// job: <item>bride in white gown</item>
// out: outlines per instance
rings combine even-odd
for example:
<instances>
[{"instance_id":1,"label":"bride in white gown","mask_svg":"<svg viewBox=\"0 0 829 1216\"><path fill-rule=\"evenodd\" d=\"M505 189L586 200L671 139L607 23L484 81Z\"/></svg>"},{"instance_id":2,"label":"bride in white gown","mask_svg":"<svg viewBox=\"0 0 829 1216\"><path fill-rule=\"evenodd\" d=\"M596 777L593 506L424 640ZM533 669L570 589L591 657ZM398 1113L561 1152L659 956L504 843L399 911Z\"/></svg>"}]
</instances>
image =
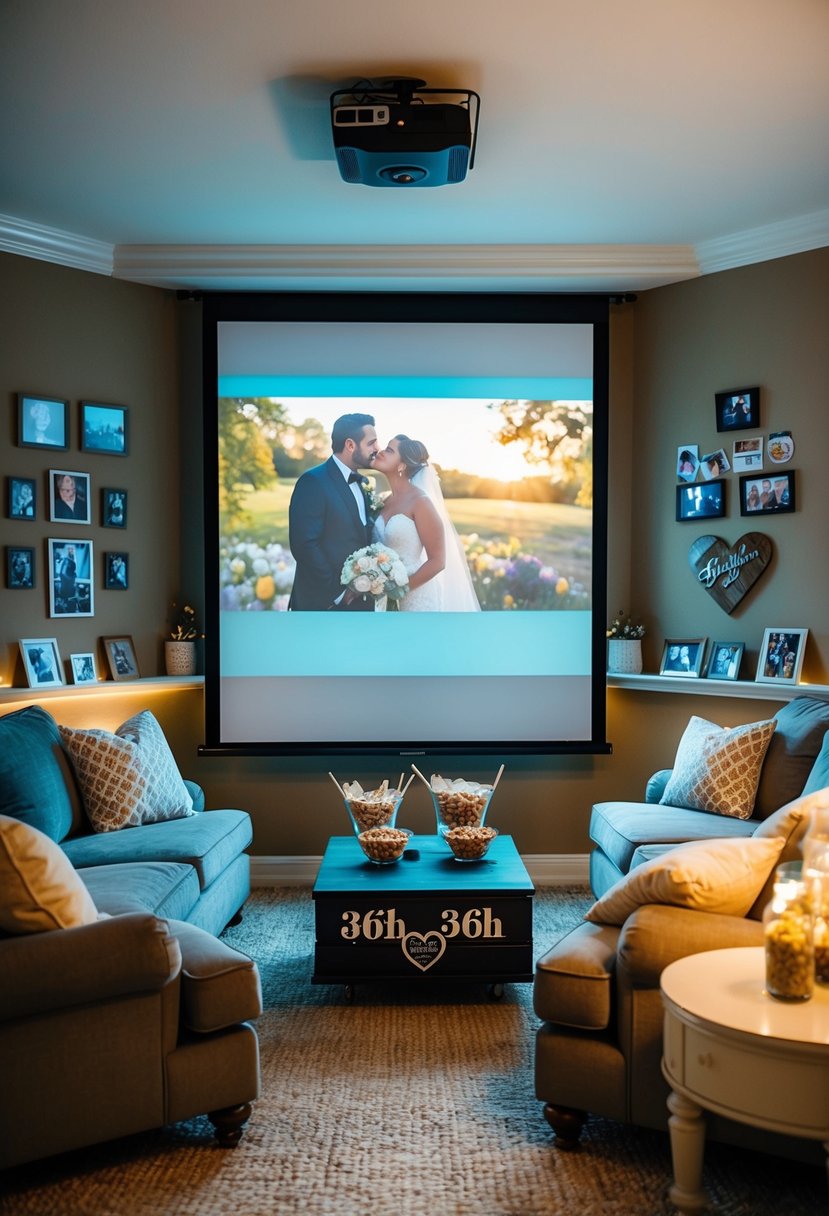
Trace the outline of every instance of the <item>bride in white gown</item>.
<instances>
[{"instance_id":1,"label":"bride in white gown","mask_svg":"<svg viewBox=\"0 0 829 1216\"><path fill-rule=\"evenodd\" d=\"M428 452L423 444L399 434L375 457L373 468L383 473L389 481L391 492L374 524L375 539L390 546L398 553L409 575L409 590L399 604L399 611L480 611L460 539L448 515L437 475L428 461Z\"/></svg>"}]
</instances>

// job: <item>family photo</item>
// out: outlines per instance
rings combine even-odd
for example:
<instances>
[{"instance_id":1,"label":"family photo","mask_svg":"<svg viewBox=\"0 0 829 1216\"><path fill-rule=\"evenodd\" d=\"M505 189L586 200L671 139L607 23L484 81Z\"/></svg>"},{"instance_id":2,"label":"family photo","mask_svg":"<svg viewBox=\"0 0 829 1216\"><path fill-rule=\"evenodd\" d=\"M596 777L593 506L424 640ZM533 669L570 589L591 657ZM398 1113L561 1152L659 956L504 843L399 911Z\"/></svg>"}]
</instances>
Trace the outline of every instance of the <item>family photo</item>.
<instances>
[{"instance_id":1,"label":"family photo","mask_svg":"<svg viewBox=\"0 0 829 1216\"><path fill-rule=\"evenodd\" d=\"M92 542L49 539L47 543L49 556L49 587L50 617L94 616L92 570Z\"/></svg>"},{"instance_id":2,"label":"family photo","mask_svg":"<svg viewBox=\"0 0 829 1216\"><path fill-rule=\"evenodd\" d=\"M338 398L252 399L220 398L221 606L224 611L343 611L458 612L583 609L590 607L592 523L592 402L493 402L474 400L377 399L367 403ZM249 445L242 456L240 439Z\"/></svg>"}]
</instances>

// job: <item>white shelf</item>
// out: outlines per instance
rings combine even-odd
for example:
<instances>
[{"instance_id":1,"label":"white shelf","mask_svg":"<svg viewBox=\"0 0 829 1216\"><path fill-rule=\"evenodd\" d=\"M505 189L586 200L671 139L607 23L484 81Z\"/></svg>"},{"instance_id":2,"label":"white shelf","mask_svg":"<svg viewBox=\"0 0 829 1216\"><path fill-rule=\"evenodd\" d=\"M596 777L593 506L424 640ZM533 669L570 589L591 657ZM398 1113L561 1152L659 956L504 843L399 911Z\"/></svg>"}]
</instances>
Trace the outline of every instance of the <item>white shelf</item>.
<instances>
[{"instance_id":1,"label":"white shelf","mask_svg":"<svg viewBox=\"0 0 829 1216\"><path fill-rule=\"evenodd\" d=\"M183 690L202 686L205 677L198 675L185 677L173 676L151 677L120 681L104 680L95 683L82 685L68 684L53 688L43 689L24 687L0 687L0 703L17 702L35 702L72 697L111 695L119 696L130 695L144 695L148 692Z\"/></svg>"},{"instance_id":2,"label":"white shelf","mask_svg":"<svg viewBox=\"0 0 829 1216\"><path fill-rule=\"evenodd\" d=\"M767 701L790 701L799 696L811 696L829 698L829 685L803 684L792 685L744 681L734 681L687 677L664 676L651 673L634 675L607 673L607 687L635 691L675 693Z\"/></svg>"}]
</instances>

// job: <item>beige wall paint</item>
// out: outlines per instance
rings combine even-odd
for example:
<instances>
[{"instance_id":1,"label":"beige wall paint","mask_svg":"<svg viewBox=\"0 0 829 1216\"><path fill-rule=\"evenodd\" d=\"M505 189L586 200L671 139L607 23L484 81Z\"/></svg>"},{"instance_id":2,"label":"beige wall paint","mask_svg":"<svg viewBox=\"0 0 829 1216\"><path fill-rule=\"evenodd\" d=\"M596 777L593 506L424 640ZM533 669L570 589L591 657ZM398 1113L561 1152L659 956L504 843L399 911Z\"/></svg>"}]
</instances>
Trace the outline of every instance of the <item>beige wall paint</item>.
<instances>
[{"instance_id":1,"label":"beige wall paint","mask_svg":"<svg viewBox=\"0 0 829 1216\"><path fill-rule=\"evenodd\" d=\"M739 637L756 651L765 624L806 625L813 631L805 672L813 681L827 682L827 566L823 555L824 469L827 462L827 359L829 251L823 250L642 294L636 304L613 309L612 350L609 594L611 607L631 607L647 618L646 666L655 669L664 635ZM135 409L131 459L88 457L95 486L115 466L131 493L127 547L145 577L125 593L96 591L96 617L86 621L50 623L46 613L41 550L37 591L3 594L3 642L10 657L28 629L59 636L63 656L111 630L134 634L143 671L158 673L168 600L181 586L189 596L201 573L200 368L199 309L161 292L8 256L1 261L0 321L13 339L0 358L0 386L9 404L9 425L0 437L4 471L46 467L39 454L16 448L11 416L14 394L20 387L128 404ZM734 619L728 618L693 582L685 555L698 526L673 522L675 446L688 441L717 446L713 393L747 383L764 386L763 429L792 429L797 445L799 513L767 521L777 549L775 564ZM770 715L780 702L608 690L608 734L615 752L603 757L510 758L490 816L494 825L512 834L524 853L585 853L590 806L601 798L640 798L649 772L669 764L691 712L729 725ZM262 856L319 855L329 834L347 831L347 820L326 772L331 769L343 778L397 777L379 758L204 758L196 754L203 737L201 692L157 693L45 701L59 721L112 728L137 708L151 707L165 726L183 773L203 783L210 806L242 806L254 816L254 852ZM427 769L484 779L494 774L502 756L456 757L425 762ZM431 830L427 792L415 782L409 792L402 820L416 830ZM51 531L41 512L37 525L3 524L3 536L35 535L39 546ZM717 534L732 540L743 530L734 494ZM100 553L112 532L92 528L100 581ZM175 435L179 408L184 439L180 466Z\"/></svg>"}]
</instances>

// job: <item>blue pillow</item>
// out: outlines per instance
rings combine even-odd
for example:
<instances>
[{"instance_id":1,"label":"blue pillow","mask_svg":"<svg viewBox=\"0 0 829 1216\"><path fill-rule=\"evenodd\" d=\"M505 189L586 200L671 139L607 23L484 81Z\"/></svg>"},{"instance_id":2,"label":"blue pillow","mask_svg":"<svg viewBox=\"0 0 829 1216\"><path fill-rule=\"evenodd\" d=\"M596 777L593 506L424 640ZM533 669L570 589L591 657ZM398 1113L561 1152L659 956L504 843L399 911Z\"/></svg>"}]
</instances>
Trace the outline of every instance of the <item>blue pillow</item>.
<instances>
[{"instance_id":1,"label":"blue pillow","mask_svg":"<svg viewBox=\"0 0 829 1216\"><path fill-rule=\"evenodd\" d=\"M56 842L63 840L69 832L73 821L73 802L70 791L73 778L63 750L57 723L51 715L38 706L31 706L0 717L0 813L18 819L39 830Z\"/></svg>"},{"instance_id":2,"label":"blue pillow","mask_svg":"<svg viewBox=\"0 0 829 1216\"><path fill-rule=\"evenodd\" d=\"M829 786L829 730L824 736L821 749L813 766L803 791L804 795L809 794Z\"/></svg>"}]
</instances>

